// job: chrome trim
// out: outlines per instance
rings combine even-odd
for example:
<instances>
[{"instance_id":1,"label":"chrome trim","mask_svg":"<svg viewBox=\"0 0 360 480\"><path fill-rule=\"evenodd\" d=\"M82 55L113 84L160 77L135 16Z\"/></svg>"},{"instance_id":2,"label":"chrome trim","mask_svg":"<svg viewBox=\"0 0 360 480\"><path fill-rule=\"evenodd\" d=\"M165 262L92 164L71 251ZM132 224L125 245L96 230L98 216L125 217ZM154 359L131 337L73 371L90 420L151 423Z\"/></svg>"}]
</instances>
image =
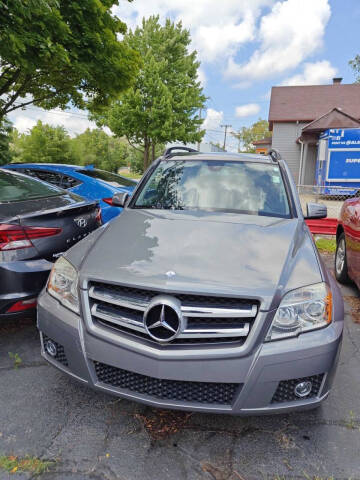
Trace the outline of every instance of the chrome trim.
<instances>
[{"instance_id":1,"label":"chrome trim","mask_svg":"<svg viewBox=\"0 0 360 480\"><path fill-rule=\"evenodd\" d=\"M120 314L116 315L99 311L98 308L99 306L96 304L94 304L91 309L91 314L96 317L123 327L127 328L131 328L137 330L146 334L144 326L143 321L137 321L121 315Z\"/></svg>"},{"instance_id":2,"label":"chrome trim","mask_svg":"<svg viewBox=\"0 0 360 480\"><path fill-rule=\"evenodd\" d=\"M252 304L251 308L238 309L238 308L199 307L182 306L181 309L184 314L188 317L226 318L254 318L257 313L257 306Z\"/></svg>"},{"instance_id":3,"label":"chrome trim","mask_svg":"<svg viewBox=\"0 0 360 480\"><path fill-rule=\"evenodd\" d=\"M96 300L102 301L127 308L141 311L145 311L149 303L141 299L135 299L131 297L124 296L115 292L110 294L106 291L98 287L92 286L89 291L89 296Z\"/></svg>"},{"instance_id":4,"label":"chrome trim","mask_svg":"<svg viewBox=\"0 0 360 480\"><path fill-rule=\"evenodd\" d=\"M201 307L181 305L181 310L184 316L191 317L225 318L255 318L258 310L256 305L246 305L242 308ZM145 311L147 308L150 302L141 299L125 296L115 292L110 293L100 287L96 287L92 286L89 291L89 296L96 300L114 304L115 305L140 311Z\"/></svg>"},{"instance_id":5,"label":"chrome trim","mask_svg":"<svg viewBox=\"0 0 360 480\"><path fill-rule=\"evenodd\" d=\"M207 328L188 328L183 331L177 338L199 338L230 337L247 337L250 328L248 323L245 323L243 327L239 328L215 328L210 326Z\"/></svg>"},{"instance_id":6,"label":"chrome trim","mask_svg":"<svg viewBox=\"0 0 360 480\"><path fill-rule=\"evenodd\" d=\"M235 328L223 327L219 326L215 327L212 325L205 325L201 328L195 327L185 328L176 338L212 338L216 337L220 338L233 337L245 337L248 335L250 328L249 323L244 323L241 327ZM94 304L91 309L91 314L95 317L113 324L141 332L141 333L146 334L147 332L145 327L143 321L138 321L119 314L110 313L110 312L101 311L102 307L97 304Z\"/></svg>"}]
</instances>

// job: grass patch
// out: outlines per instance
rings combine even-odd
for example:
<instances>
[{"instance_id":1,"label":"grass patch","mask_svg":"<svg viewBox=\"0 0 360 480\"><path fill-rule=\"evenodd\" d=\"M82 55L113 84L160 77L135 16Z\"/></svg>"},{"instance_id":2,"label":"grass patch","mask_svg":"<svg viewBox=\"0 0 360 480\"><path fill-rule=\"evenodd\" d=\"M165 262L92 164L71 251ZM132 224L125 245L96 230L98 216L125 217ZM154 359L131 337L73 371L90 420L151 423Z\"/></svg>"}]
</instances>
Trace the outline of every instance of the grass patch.
<instances>
[{"instance_id":1,"label":"grass patch","mask_svg":"<svg viewBox=\"0 0 360 480\"><path fill-rule=\"evenodd\" d=\"M41 474L48 471L50 466L54 464L54 462L44 461L38 458L29 456L23 457L23 458L15 456L0 456L0 469L5 470L10 473L23 472L29 472L35 474Z\"/></svg>"},{"instance_id":2,"label":"grass patch","mask_svg":"<svg viewBox=\"0 0 360 480\"><path fill-rule=\"evenodd\" d=\"M142 174L139 174L127 171L121 171L120 169L119 174L120 175L124 177L136 180L140 179L142 176Z\"/></svg>"},{"instance_id":3,"label":"grass patch","mask_svg":"<svg viewBox=\"0 0 360 480\"><path fill-rule=\"evenodd\" d=\"M316 245L318 249L320 252L329 253L335 253L336 249L336 241L337 240L333 239L320 238L316 240Z\"/></svg>"}]
</instances>

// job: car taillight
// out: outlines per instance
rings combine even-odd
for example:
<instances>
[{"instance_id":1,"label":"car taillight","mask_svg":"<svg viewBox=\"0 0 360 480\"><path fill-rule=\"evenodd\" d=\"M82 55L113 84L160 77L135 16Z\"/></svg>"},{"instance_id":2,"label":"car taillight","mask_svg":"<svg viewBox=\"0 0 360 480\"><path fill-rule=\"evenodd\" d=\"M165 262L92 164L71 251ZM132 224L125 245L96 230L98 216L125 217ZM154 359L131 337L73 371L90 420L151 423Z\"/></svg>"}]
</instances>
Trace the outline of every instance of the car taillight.
<instances>
[{"instance_id":1,"label":"car taillight","mask_svg":"<svg viewBox=\"0 0 360 480\"><path fill-rule=\"evenodd\" d=\"M108 197L110 198L103 198L102 200L106 203L112 206L113 206L112 197Z\"/></svg>"},{"instance_id":2,"label":"car taillight","mask_svg":"<svg viewBox=\"0 0 360 480\"><path fill-rule=\"evenodd\" d=\"M32 247L33 245L31 241L33 239L42 238L56 235L61 232L61 228L33 227L22 226L9 224L0 224L0 251L4 251L20 249Z\"/></svg>"},{"instance_id":3,"label":"car taillight","mask_svg":"<svg viewBox=\"0 0 360 480\"><path fill-rule=\"evenodd\" d=\"M37 298L33 298L26 300L22 300L15 303L8 309L6 313L13 313L31 309L35 308L37 305Z\"/></svg>"}]
</instances>

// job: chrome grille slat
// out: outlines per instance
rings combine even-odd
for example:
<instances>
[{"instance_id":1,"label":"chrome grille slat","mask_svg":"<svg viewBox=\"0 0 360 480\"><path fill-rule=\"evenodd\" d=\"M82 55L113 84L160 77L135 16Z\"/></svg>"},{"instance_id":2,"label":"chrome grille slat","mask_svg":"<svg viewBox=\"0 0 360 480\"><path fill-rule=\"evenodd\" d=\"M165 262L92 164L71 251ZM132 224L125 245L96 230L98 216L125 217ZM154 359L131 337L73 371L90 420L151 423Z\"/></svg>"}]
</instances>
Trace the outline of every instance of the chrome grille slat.
<instances>
[{"instance_id":1,"label":"chrome grille slat","mask_svg":"<svg viewBox=\"0 0 360 480\"><path fill-rule=\"evenodd\" d=\"M207 341L212 343L238 340L242 341L248 336L252 322L257 315L258 303L241 299L227 298L199 295L199 304L195 303L197 296L193 294L173 294L169 291L168 296L174 297L181 301L181 309L185 322L182 330L178 335L174 343L188 342L195 343L203 343ZM112 326L119 332L128 333L132 332L136 337L153 341L149 336L144 325L143 316L153 298L162 293L156 291L110 285L93 282L90 286L88 293L92 318L95 323L102 328L108 328Z\"/></svg>"},{"instance_id":2,"label":"chrome grille slat","mask_svg":"<svg viewBox=\"0 0 360 480\"><path fill-rule=\"evenodd\" d=\"M227 318L255 318L257 311L257 305L244 305L244 308L225 308L213 306L214 307L203 307L182 305L181 309L184 315L188 317L204 317ZM111 293L101 288L92 286L89 291L89 296L96 300L136 310L145 311L149 303L140 298L133 298L125 296L113 291Z\"/></svg>"}]
</instances>

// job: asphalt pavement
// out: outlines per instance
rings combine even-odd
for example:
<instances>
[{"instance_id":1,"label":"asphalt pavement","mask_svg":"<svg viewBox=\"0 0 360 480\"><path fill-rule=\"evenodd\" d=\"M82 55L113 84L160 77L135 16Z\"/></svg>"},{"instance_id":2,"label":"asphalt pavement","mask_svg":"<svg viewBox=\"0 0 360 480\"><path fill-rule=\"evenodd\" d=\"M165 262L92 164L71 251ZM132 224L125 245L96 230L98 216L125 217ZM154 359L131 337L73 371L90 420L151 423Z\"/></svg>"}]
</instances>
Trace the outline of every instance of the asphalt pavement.
<instances>
[{"instance_id":1,"label":"asphalt pavement","mask_svg":"<svg viewBox=\"0 0 360 480\"><path fill-rule=\"evenodd\" d=\"M39 353L39 340L34 320L0 324L0 456L31 457L53 462L48 471L40 476L40 480L168 480L263 480L307 479L360 480L360 302L357 290L351 287L342 287L346 308L344 340L337 374L330 397L318 410L301 413L261 417L240 417L163 411L95 392L71 379L43 361ZM28 479L36 477L30 473L10 473L0 470L0 479ZM326 261L330 266L333 258L326 256Z\"/></svg>"}]
</instances>

